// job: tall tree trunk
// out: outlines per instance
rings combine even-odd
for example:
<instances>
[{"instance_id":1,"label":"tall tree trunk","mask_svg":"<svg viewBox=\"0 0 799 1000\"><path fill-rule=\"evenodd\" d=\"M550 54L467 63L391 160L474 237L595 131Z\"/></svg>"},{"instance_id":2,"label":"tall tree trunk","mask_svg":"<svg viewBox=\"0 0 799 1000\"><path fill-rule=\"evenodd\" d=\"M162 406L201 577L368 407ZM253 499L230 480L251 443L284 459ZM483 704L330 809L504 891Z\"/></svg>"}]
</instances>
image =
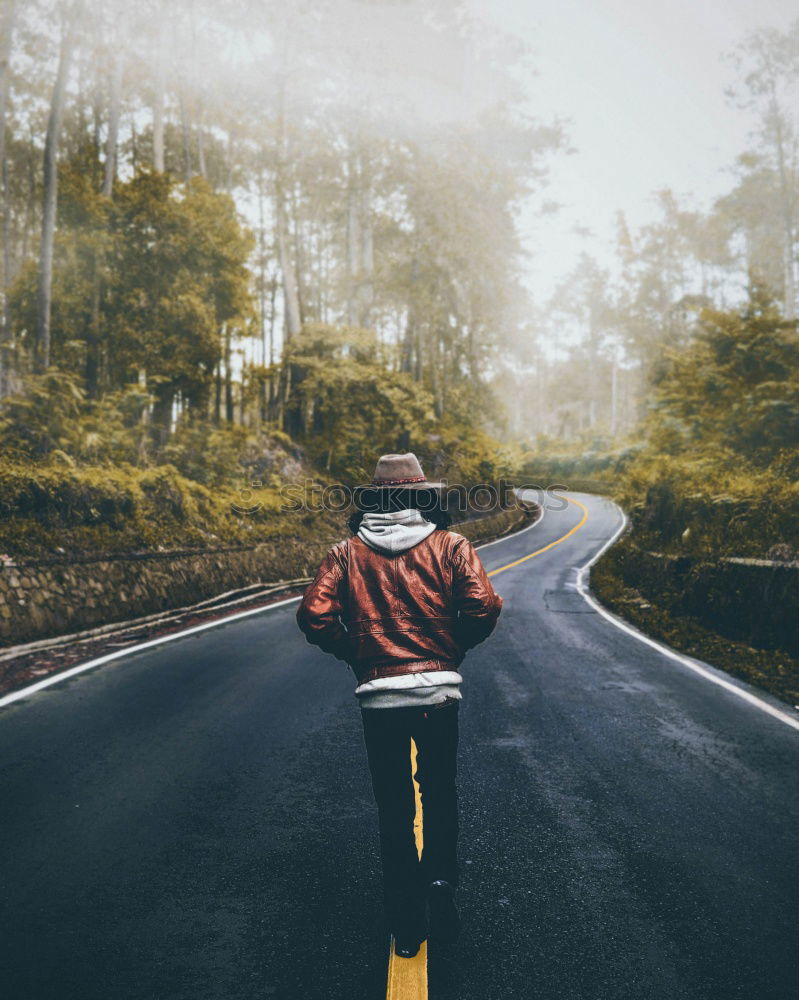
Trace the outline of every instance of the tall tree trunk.
<instances>
[{"instance_id":1,"label":"tall tree trunk","mask_svg":"<svg viewBox=\"0 0 799 1000\"><path fill-rule=\"evenodd\" d=\"M318 238L316 242L316 257L317 277L316 281L317 291L317 311L318 321L324 324L328 324L329 280L329 256L325 243L324 226L319 226L318 231Z\"/></svg>"},{"instance_id":2,"label":"tall tree trunk","mask_svg":"<svg viewBox=\"0 0 799 1000\"><path fill-rule=\"evenodd\" d=\"M350 326L359 326L358 307L358 282L360 267L360 221L359 214L360 202L358 188L359 179L357 175L357 156L352 152L348 159L347 214L346 242L348 279L347 284L347 319Z\"/></svg>"},{"instance_id":3,"label":"tall tree trunk","mask_svg":"<svg viewBox=\"0 0 799 1000\"><path fill-rule=\"evenodd\" d=\"M437 419L441 419L444 413L444 394L442 380L442 372L440 362L440 355L441 339L436 331L431 331L428 341L429 347L429 365L434 408L434 412Z\"/></svg>"},{"instance_id":4,"label":"tall tree trunk","mask_svg":"<svg viewBox=\"0 0 799 1000\"><path fill-rule=\"evenodd\" d=\"M267 279L266 268L267 251L266 244L266 223L265 219L266 187L262 176L258 186L259 216L259 291L261 346L261 363L263 367L274 365L275 361L274 353L275 307L278 282L277 272L274 272L269 283L269 326L267 335L266 302ZM272 390L272 379L271 374L269 382L270 387L269 396L271 402Z\"/></svg>"},{"instance_id":5,"label":"tall tree trunk","mask_svg":"<svg viewBox=\"0 0 799 1000\"><path fill-rule=\"evenodd\" d=\"M366 327L370 326L374 294L373 281L374 277L372 207L371 178L367 159L363 151L360 156L359 199L360 233L359 257L358 320L360 326Z\"/></svg>"},{"instance_id":6,"label":"tall tree trunk","mask_svg":"<svg viewBox=\"0 0 799 1000\"><path fill-rule=\"evenodd\" d=\"M282 279L284 312L284 324L285 342L289 341L301 331L301 318L296 267L290 253L288 219L286 206L285 175L287 156L287 142L285 124L285 85L282 80L278 97L277 144L277 160L274 180L275 222L278 256Z\"/></svg>"},{"instance_id":7,"label":"tall tree trunk","mask_svg":"<svg viewBox=\"0 0 799 1000\"><path fill-rule=\"evenodd\" d=\"M102 147L101 136L104 117L104 95L98 82L94 81L91 100L92 122L92 131L93 143L96 156L93 160L92 168L96 174L99 170L98 176L102 176L101 171L101 153ZM98 188L102 183L98 182Z\"/></svg>"},{"instance_id":8,"label":"tall tree trunk","mask_svg":"<svg viewBox=\"0 0 799 1000\"><path fill-rule=\"evenodd\" d=\"M232 384L231 345L231 337L229 328L226 326L224 335L225 367L225 413L227 424L233 424L235 417Z\"/></svg>"},{"instance_id":9,"label":"tall tree trunk","mask_svg":"<svg viewBox=\"0 0 799 1000\"><path fill-rule=\"evenodd\" d=\"M282 279L285 339L287 343L300 332L301 326L300 306L296 273L289 246L288 220L282 181L279 175L275 179L276 232L278 253Z\"/></svg>"},{"instance_id":10,"label":"tall tree trunk","mask_svg":"<svg viewBox=\"0 0 799 1000\"><path fill-rule=\"evenodd\" d=\"M174 399L174 390L167 386L159 386L155 393L156 399L152 411L151 431L156 444L159 448L166 443L171 432L172 426L172 415Z\"/></svg>"},{"instance_id":11,"label":"tall tree trunk","mask_svg":"<svg viewBox=\"0 0 799 1000\"><path fill-rule=\"evenodd\" d=\"M276 162L273 188L275 205L275 232L283 295L283 320L284 330L283 343L284 361L280 370L275 403L275 415L278 427L286 432L291 418L286 409L291 390L292 378L291 363L285 360L285 349L287 344L300 333L302 324L299 297L296 264L292 259L289 243L289 233L285 186L287 155L287 141L285 123L285 73L281 78L277 98L277 129Z\"/></svg>"},{"instance_id":12,"label":"tall tree trunk","mask_svg":"<svg viewBox=\"0 0 799 1000\"><path fill-rule=\"evenodd\" d=\"M371 190L363 152L352 151L348 161L347 211L348 321L351 326L365 326L369 325L373 296L373 235L371 217Z\"/></svg>"},{"instance_id":13,"label":"tall tree trunk","mask_svg":"<svg viewBox=\"0 0 799 1000\"><path fill-rule=\"evenodd\" d=\"M796 319L795 245L796 238L792 215L792 199L787 192L783 200L783 215L785 235L784 240L784 303L785 315L787 319Z\"/></svg>"},{"instance_id":14,"label":"tall tree trunk","mask_svg":"<svg viewBox=\"0 0 799 1000\"><path fill-rule=\"evenodd\" d=\"M165 32L164 21L159 24L157 60L155 73L153 103L153 166L155 170L162 173L165 169L164 120L164 112L166 81L165 56Z\"/></svg>"},{"instance_id":15,"label":"tall tree trunk","mask_svg":"<svg viewBox=\"0 0 799 1000\"><path fill-rule=\"evenodd\" d=\"M419 339L418 320L414 303L416 299L416 285L418 281L419 267L418 257L414 256L412 262L410 280L411 287L409 296L410 302L407 313L404 341L400 361L400 371L414 375L415 381L419 380L415 368L415 353L418 358Z\"/></svg>"},{"instance_id":16,"label":"tall tree trunk","mask_svg":"<svg viewBox=\"0 0 799 1000\"><path fill-rule=\"evenodd\" d=\"M202 95L197 100L196 131L197 158L198 172L201 177L206 178L207 174L205 156L204 133L203 127L204 109Z\"/></svg>"},{"instance_id":17,"label":"tall tree trunk","mask_svg":"<svg viewBox=\"0 0 799 1000\"><path fill-rule=\"evenodd\" d=\"M618 351L616 346L614 345L612 353L611 392L610 437L615 439L618 429L618 412L619 408L618 403Z\"/></svg>"},{"instance_id":18,"label":"tall tree trunk","mask_svg":"<svg viewBox=\"0 0 799 1000\"><path fill-rule=\"evenodd\" d=\"M214 404L213 421L214 425L218 427L221 422L222 381L222 359L218 357L215 370L215 385Z\"/></svg>"},{"instance_id":19,"label":"tall tree trunk","mask_svg":"<svg viewBox=\"0 0 799 1000\"><path fill-rule=\"evenodd\" d=\"M133 112L130 116L130 132L131 154L131 166L134 174L138 173L139 155L139 150L138 133L136 127L136 117Z\"/></svg>"},{"instance_id":20,"label":"tall tree trunk","mask_svg":"<svg viewBox=\"0 0 799 1000\"><path fill-rule=\"evenodd\" d=\"M186 182L190 181L192 174L192 162L190 136L190 128L187 113L184 90L182 84L179 90L179 103L184 165L184 178Z\"/></svg>"},{"instance_id":21,"label":"tall tree trunk","mask_svg":"<svg viewBox=\"0 0 799 1000\"><path fill-rule=\"evenodd\" d=\"M782 268L784 277L784 310L786 318L793 319L796 315L796 297L794 251L796 238L794 220L794 193L795 178L789 178L786 157L786 144L783 125L783 116L777 95L776 82L773 75L769 75L768 82L770 97L770 110L774 123L774 141L780 186L781 214L784 228Z\"/></svg>"},{"instance_id":22,"label":"tall tree trunk","mask_svg":"<svg viewBox=\"0 0 799 1000\"><path fill-rule=\"evenodd\" d=\"M10 312L9 293L11 270L10 241L10 214L8 200L8 164L5 155L0 162L0 180L3 192L2 231L3 248L2 255L3 276L2 287L2 311L0 315L0 399L9 393L9 369L11 362L9 355L10 327Z\"/></svg>"},{"instance_id":23,"label":"tall tree trunk","mask_svg":"<svg viewBox=\"0 0 799 1000\"><path fill-rule=\"evenodd\" d=\"M548 404L547 383L547 375L545 369L545 363L541 354L537 352L535 373L536 387L536 403L534 412L542 432L548 434L553 423L552 410Z\"/></svg>"},{"instance_id":24,"label":"tall tree trunk","mask_svg":"<svg viewBox=\"0 0 799 1000\"><path fill-rule=\"evenodd\" d=\"M278 284L277 273L273 274L270 289L270 305L269 338L269 350L268 354L270 367L275 365L275 333L276 303Z\"/></svg>"},{"instance_id":25,"label":"tall tree trunk","mask_svg":"<svg viewBox=\"0 0 799 1000\"><path fill-rule=\"evenodd\" d=\"M149 402L145 402L142 408L139 424L142 429L139 439L139 443L138 452L140 461L145 462L147 457L147 442L148 436L147 429L150 419L150 406ZM147 371L145 367L139 367L137 376L138 386L141 392L147 394L148 392L147 377Z\"/></svg>"},{"instance_id":26,"label":"tall tree trunk","mask_svg":"<svg viewBox=\"0 0 799 1000\"><path fill-rule=\"evenodd\" d=\"M277 417L276 410L277 388L274 374L275 356L275 333L276 301L278 285L278 280L276 272L272 278L270 289L269 347L269 360L270 372L268 384L267 412L269 421L275 421Z\"/></svg>"},{"instance_id":27,"label":"tall tree trunk","mask_svg":"<svg viewBox=\"0 0 799 1000\"><path fill-rule=\"evenodd\" d=\"M16 11L16 0L4 0L2 18L0 18L0 158L5 157L5 139L7 102L10 86L10 61L11 47Z\"/></svg>"},{"instance_id":28,"label":"tall tree trunk","mask_svg":"<svg viewBox=\"0 0 799 1000\"><path fill-rule=\"evenodd\" d=\"M91 316L86 338L86 352L85 375L87 396L93 399L98 398L99 394L100 342L100 325L101 275L101 252L98 248L94 252L92 283Z\"/></svg>"},{"instance_id":29,"label":"tall tree trunk","mask_svg":"<svg viewBox=\"0 0 799 1000\"><path fill-rule=\"evenodd\" d=\"M53 254L57 203L57 163L58 145L66 93L66 87L75 41L75 23L79 8L74 5L62 30L58 66L51 101L45 143L43 169L43 214L37 297L37 310L34 352L34 370L40 373L45 371L50 362L50 338Z\"/></svg>"},{"instance_id":30,"label":"tall tree trunk","mask_svg":"<svg viewBox=\"0 0 799 1000\"><path fill-rule=\"evenodd\" d=\"M258 187L259 225L258 235L259 257L258 282L259 314L261 346L261 366L266 368L267 360L266 313L266 232L265 228L264 193L262 182Z\"/></svg>"},{"instance_id":31,"label":"tall tree trunk","mask_svg":"<svg viewBox=\"0 0 799 1000\"><path fill-rule=\"evenodd\" d=\"M304 243L301 237L302 229L297 199L297 187L292 185L291 194L288 200L290 211L287 221L291 222L294 268L300 329L306 321L305 302L303 291L302 277L305 272Z\"/></svg>"},{"instance_id":32,"label":"tall tree trunk","mask_svg":"<svg viewBox=\"0 0 799 1000\"><path fill-rule=\"evenodd\" d=\"M259 421L258 419L259 428L268 421L268 407L267 380L262 373L259 378L258 389L258 409Z\"/></svg>"},{"instance_id":33,"label":"tall tree trunk","mask_svg":"<svg viewBox=\"0 0 799 1000\"><path fill-rule=\"evenodd\" d=\"M226 193L230 194L233 191L236 148L236 130L231 126L228 130L227 155L226 173L224 186Z\"/></svg>"},{"instance_id":34,"label":"tall tree trunk","mask_svg":"<svg viewBox=\"0 0 799 1000\"><path fill-rule=\"evenodd\" d=\"M409 308L407 314L400 355L400 372L409 373L413 372L414 330L413 308Z\"/></svg>"},{"instance_id":35,"label":"tall tree trunk","mask_svg":"<svg viewBox=\"0 0 799 1000\"><path fill-rule=\"evenodd\" d=\"M374 255L371 192L371 186L365 181L362 188L361 235L361 244L360 325L366 327L371 326L371 317L374 298Z\"/></svg>"},{"instance_id":36,"label":"tall tree trunk","mask_svg":"<svg viewBox=\"0 0 799 1000\"><path fill-rule=\"evenodd\" d=\"M19 256L20 260L28 260L32 254L32 245L36 237L34 218L38 179L38 156L34 153L32 143L26 152L26 163L27 195L25 199L24 222L22 229L22 239Z\"/></svg>"},{"instance_id":37,"label":"tall tree trunk","mask_svg":"<svg viewBox=\"0 0 799 1000\"><path fill-rule=\"evenodd\" d=\"M598 380L599 348L599 336L598 323L592 306L589 311L588 348L588 388L587 411L587 425L591 430L595 429L598 416Z\"/></svg>"},{"instance_id":38,"label":"tall tree trunk","mask_svg":"<svg viewBox=\"0 0 799 1000\"><path fill-rule=\"evenodd\" d=\"M110 80L108 127L102 193L107 199L111 197L113 186L117 171L117 154L122 84L123 63L121 52L116 52Z\"/></svg>"},{"instance_id":39,"label":"tall tree trunk","mask_svg":"<svg viewBox=\"0 0 799 1000\"><path fill-rule=\"evenodd\" d=\"M9 241L10 219L8 189L8 167L5 148L7 102L10 88L10 54L16 10L16 0L5 0L3 15L0 21L0 183L2 187L2 224L3 242L2 265L2 311L0 311L0 398L7 393L6 368L9 360L6 354L6 346L9 336L9 315L8 292L10 284L10 250Z\"/></svg>"},{"instance_id":40,"label":"tall tree trunk","mask_svg":"<svg viewBox=\"0 0 799 1000\"><path fill-rule=\"evenodd\" d=\"M101 366L101 316L102 280L104 257L102 247L97 247L94 252L91 310L91 315L87 339L87 353L85 371L87 393L90 398L98 398L100 394ZM103 179L101 193L106 198L111 199L117 171L117 154L121 101L123 62L121 53L118 49L115 54L109 82L108 121Z\"/></svg>"}]
</instances>

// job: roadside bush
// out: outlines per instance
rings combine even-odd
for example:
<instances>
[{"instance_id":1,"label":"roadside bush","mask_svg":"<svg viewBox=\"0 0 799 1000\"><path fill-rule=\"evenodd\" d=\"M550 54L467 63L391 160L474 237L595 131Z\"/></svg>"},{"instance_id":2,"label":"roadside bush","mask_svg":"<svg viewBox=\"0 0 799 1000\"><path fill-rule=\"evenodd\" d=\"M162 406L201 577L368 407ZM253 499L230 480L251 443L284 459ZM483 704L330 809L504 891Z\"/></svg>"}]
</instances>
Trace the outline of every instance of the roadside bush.
<instances>
[{"instance_id":1,"label":"roadside bush","mask_svg":"<svg viewBox=\"0 0 799 1000\"><path fill-rule=\"evenodd\" d=\"M210 488L186 478L172 464L142 470L132 465L72 467L55 461L48 464L6 459L0 465L0 552L15 556L43 556L56 554L137 551L151 549L200 548L253 543L278 536L304 537L334 523L335 517L315 513L308 522L303 514L281 512L283 497L274 485L252 488L245 502L241 490L232 485Z\"/></svg>"},{"instance_id":2,"label":"roadside bush","mask_svg":"<svg viewBox=\"0 0 799 1000\"><path fill-rule=\"evenodd\" d=\"M298 479L303 473L310 474L304 452L286 434L276 431L256 432L246 426L216 427L206 421L187 421L178 426L169 441L160 451L159 458L189 479L208 486L226 486L232 489L256 481L268 486L278 486L283 482Z\"/></svg>"},{"instance_id":3,"label":"roadside bush","mask_svg":"<svg viewBox=\"0 0 799 1000\"><path fill-rule=\"evenodd\" d=\"M639 544L658 550L698 555L733 555L765 558L772 546L782 543L795 547L799 541L799 482L787 480L771 470L753 472L733 461L728 454L718 451L715 455L677 456L652 456L633 464L620 479L617 498L629 512Z\"/></svg>"},{"instance_id":4,"label":"roadside bush","mask_svg":"<svg viewBox=\"0 0 799 1000\"><path fill-rule=\"evenodd\" d=\"M576 451L547 451L545 446L524 457L522 468L522 475L529 480L540 483L543 479L549 483L559 482L570 486L572 481L589 480L607 484L607 489L612 489L625 469L632 464L645 447L644 442L636 442L611 450L603 450L592 448Z\"/></svg>"}]
</instances>

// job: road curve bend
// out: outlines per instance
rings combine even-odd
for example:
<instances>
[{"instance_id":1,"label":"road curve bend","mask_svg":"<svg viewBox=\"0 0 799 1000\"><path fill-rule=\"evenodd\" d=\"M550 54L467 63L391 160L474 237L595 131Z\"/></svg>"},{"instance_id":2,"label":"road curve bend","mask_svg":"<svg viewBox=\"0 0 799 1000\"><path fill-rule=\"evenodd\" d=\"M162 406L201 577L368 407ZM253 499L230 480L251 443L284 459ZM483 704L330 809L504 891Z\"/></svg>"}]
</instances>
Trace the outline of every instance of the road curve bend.
<instances>
[{"instance_id":1,"label":"road curve bend","mask_svg":"<svg viewBox=\"0 0 799 1000\"><path fill-rule=\"evenodd\" d=\"M307 645L294 624L295 604L289 603L130 655L37 692L0 710L2 989L5 1000L298 1000L358 1000L385 996L387 945L381 922L377 830L352 676L342 665ZM615 625L583 597L577 573L619 528L619 509L605 498L573 493L568 502L552 502L540 523L480 550L505 605L496 633L465 660L460 759L463 938L454 954L428 953L428 996L445 1000L734 1000L790 1000L797 995L796 927L799 914L799 734L790 726Z\"/></svg>"}]
</instances>

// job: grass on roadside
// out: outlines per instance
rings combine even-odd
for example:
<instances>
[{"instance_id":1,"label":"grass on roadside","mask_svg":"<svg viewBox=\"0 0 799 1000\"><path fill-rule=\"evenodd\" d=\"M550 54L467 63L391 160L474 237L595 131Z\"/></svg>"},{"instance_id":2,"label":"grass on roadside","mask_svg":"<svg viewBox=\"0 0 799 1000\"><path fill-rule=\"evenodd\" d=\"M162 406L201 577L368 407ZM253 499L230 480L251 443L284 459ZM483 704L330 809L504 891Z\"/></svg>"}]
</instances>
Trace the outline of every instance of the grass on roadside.
<instances>
[{"instance_id":1,"label":"grass on roadside","mask_svg":"<svg viewBox=\"0 0 799 1000\"><path fill-rule=\"evenodd\" d=\"M603 605L648 635L664 642L676 650L711 664L766 691L793 706L799 705L799 661L780 650L757 649L744 643L731 640L708 629L691 617L674 615L661 607L635 589L625 585L613 570L611 560L605 557L592 568L590 582L592 590Z\"/></svg>"}]
</instances>

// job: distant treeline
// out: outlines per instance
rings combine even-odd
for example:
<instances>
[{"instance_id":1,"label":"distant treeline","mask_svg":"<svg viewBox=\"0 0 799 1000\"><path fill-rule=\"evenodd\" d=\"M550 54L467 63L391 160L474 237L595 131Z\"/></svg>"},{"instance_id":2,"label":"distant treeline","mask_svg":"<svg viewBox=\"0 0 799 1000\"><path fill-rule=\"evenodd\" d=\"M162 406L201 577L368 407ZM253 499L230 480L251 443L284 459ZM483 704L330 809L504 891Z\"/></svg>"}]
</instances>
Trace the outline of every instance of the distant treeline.
<instances>
[{"instance_id":1,"label":"distant treeline","mask_svg":"<svg viewBox=\"0 0 799 1000\"><path fill-rule=\"evenodd\" d=\"M764 286L752 285L749 302L737 311L704 310L690 344L666 354L652 383L648 413L641 427L641 441L629 447L558 454L549 450L527 461L523 474L528 480L562 483L577 489L588 479L594 489L614 496L630 514L638 544L663 552L699 556L750 556L769 559L775 547L786 557L799 550L799 323L786 319Z\"/></svg>"},{"instance_id":2,"label":"distant treeline","mask_svg":"<svg viewBox=\"0 0 799 1000\"><path fill-rule=\"evenodd\" d=\"M635 230L620 211L616 218L616 266L607 269L586 253L550 299L539 302L535 322L536 342L557 346L533 359L526 391L514 409L519 434L526 434L538 454L578 450L604 451L640 442L640 421L648 414L653 386L675 351L689 350L702 329L701 310L734 311L745 307L751 283L768 288L784 319L797 317L799 238L799 18L788 31L766 28L752 32L730 56L730 99L753 126L751 139L730 167L729 189L709 205L698 205L689 197L664 189L654 192L657 218Z\"/></svg>"}]
</instances>

